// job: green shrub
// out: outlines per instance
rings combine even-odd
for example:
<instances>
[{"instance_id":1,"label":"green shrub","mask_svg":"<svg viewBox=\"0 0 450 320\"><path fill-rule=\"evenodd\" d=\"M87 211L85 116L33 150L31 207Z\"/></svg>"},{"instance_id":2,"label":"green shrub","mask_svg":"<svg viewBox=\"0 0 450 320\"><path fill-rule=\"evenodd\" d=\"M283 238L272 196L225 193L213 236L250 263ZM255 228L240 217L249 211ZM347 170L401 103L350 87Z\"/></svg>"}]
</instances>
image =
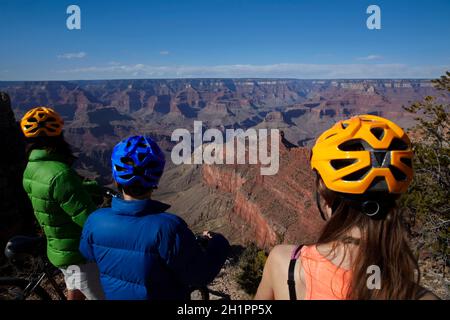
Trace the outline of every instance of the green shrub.
<instances>
[{"instance_id":1,"label":"green shrub","mask_svg":"<svg viewBox=\"0 0 450 320\"><path fill-rule=\"evenodd\" d=\"M410 131L415 155L413 163L415 174L414 180L408 192L402 198L402 204L412 227L413 236L418 242L418 250L431 252L435 258L444 262L443 268L448 263L450 226L450 119L448 99L450 91L450 73L448 72L442 78L433 81L434 86L443 93L444 100L433 97L426 97L423 102L418 102L403 109L416 115L417 125Z\"/></svg>"},{"instance_id":2,"label":"green shrub","mask_svg":"<svg viewBox=\"0 0 450 320\"><path fill-rule=\"evenodd\" d=\"M245 249L241 256L239 265L240 269L237 278L238 283L244 291L251 295L255 294L262 277L264 266L267 259L267 255L265 251L260 249L254 244L252 243Z\"/></svg>"}]
</instances>

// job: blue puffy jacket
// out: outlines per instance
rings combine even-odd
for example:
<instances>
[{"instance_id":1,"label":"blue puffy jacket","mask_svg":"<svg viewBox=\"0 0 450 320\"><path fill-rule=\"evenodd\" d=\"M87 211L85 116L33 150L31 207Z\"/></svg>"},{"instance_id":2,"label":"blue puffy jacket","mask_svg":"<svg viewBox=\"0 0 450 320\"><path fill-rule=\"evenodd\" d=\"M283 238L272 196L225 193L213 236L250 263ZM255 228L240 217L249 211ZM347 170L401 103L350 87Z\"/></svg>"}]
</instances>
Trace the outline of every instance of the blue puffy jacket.
<instances>
[{"instance_id":1,"label":"blue puffy jacket","mask_svg":"<svg viewBox=\"0 0 450 320\"><path fill-rule=\"evenodd\" d=\"M151 200L126 201L115 197L112 202L112 207L99 209L90 215L83 228L80 246L80 251L86 259L97 263L101 274L101 282L107 299L131 300L150 299L189 299L189 286L202 286L212 281L217 275L225 261L229 248L229 243L222 235L216 235L209 241L206 250L199 245L193 234L182 219L175 215L165 212L170 206Z\"/></svg>"}]
</instances>

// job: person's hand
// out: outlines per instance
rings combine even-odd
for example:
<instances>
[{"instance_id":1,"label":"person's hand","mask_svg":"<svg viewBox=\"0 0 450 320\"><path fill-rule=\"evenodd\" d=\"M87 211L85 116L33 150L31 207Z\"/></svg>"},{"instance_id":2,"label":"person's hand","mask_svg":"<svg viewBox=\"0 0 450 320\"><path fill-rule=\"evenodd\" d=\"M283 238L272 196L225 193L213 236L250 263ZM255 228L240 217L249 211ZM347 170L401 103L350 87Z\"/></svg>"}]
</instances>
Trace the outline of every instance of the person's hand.
<instances>
[{"instance_id":1,"label":"person's hand","mask_svg":"<svg viewBox=\"0 0 450 320\"><path fill-rule=\"evenodd\" d=\"M204 231L203 234L203 236L208 238L211 239L212 239L213 235L214 234L209 231Z\"/></svg>"}]
</instances>

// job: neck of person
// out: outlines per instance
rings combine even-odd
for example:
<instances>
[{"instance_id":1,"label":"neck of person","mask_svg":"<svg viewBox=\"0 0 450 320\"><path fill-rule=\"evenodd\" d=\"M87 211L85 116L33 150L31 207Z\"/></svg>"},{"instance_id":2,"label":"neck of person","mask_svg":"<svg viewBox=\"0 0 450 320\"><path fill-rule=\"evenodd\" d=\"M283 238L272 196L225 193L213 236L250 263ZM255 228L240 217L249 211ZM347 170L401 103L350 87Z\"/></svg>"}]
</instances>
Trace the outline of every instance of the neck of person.
<instances>
[{"instance_id":1,"label":"neck of person","mask_svg":"<svg viewBox=\"0 0 450 320\"><path fill-rule=\"evenodd\" d=\"M132 201L143 200L147 200L151 199L152 194L152 190L144 195L137 197L138 196L133 196L129 195L124 192L122 192L123 198L126 201Z\"/></svg>"}]
</instances>

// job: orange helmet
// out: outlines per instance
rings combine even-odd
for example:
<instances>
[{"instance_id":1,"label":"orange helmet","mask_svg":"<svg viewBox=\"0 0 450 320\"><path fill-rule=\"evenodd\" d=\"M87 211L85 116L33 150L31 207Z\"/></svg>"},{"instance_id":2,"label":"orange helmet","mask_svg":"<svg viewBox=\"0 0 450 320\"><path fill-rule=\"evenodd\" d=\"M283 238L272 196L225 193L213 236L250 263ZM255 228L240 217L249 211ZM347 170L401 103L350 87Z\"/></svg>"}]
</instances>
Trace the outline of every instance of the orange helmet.
<instances>
[{"instance_id":1,"label":"orange helmet","mask_svg":"<svg viewBox=\"0 0 450 320\"><path fill-rule=\"evenodd\" d=\"M405 192L412 180L413 175L412 162L413 153L410 141L404 130L394 123L384 118L371 115L360 115L344 121L340 121L320 136L312 150L311 167L317 171L327 188L337 192L349 194L362 194L372 191L381 191L396 194Z\"/></svg>"},{"instance_id":2,"label":"orange helmet","mask_svg":"<svg viewBox=\"0 0 450 320\"><path fill-rule=\"evenodd\" d=\"M57 136L61 135L64 122L58 113L53 110L53 109L45 107L37 107L27 112L23 117L21 121L21 128L26 138L31 138L43 136Z\"/></svg>"}]
</instances>

